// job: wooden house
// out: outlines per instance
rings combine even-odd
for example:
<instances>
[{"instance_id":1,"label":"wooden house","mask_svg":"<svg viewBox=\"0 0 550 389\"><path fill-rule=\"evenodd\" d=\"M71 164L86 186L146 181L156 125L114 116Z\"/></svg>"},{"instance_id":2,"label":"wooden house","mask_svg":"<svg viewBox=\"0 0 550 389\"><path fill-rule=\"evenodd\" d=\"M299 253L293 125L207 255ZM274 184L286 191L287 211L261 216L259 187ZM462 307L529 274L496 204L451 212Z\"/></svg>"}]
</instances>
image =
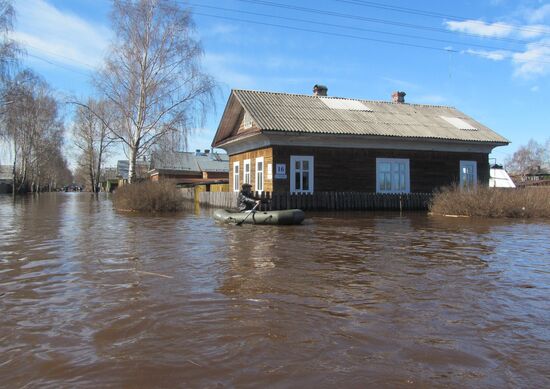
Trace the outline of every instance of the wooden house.
<instances>
[{"instance_id":1,"label":"wooden house","mask_svg":"<svg viewBox=\"0 0 550 389\"><path fill-rule=\"evenodd\" d=\"M200 185L227 184L229 173L229 158L227 154L211 153L210 150L197 150L194 152L171 152L153 153L151 160L151 169L149 173L150 180L157 181L163 179L171 179L180 185Z\"/></svg>"},{"instance_id":2,"label":"wooden house","mask_svg":"<svg viewBox=\"0 0 550 389\"><path fill-rule=\"evenodd\" d=\"M455 183L465 185L489 185L489 165L488 156L494 147L507 145L509 141L477 121L452 107L404 103L405 92L394 92L391 101L375 101L328 97L326 88L316 84L313 95L304 95L243 90L232 90L212 145L229 153L230 188L237 192L243 182L249 182L256 191L303 193L324 192L363 192L396 193L430 192L437 188Z\"/></svg>"},{"instance_id":3,"label":"wooden house","mask_svg":"<svg viewBox=\"0 0 550 389\"><path fill-rule=\"evenodd\" d=\"M9 165L0 165L0 194L11 193L12 191L12 182L13 177L12 176L12 172L13 166Z\"/></svg>"}]
</instances>

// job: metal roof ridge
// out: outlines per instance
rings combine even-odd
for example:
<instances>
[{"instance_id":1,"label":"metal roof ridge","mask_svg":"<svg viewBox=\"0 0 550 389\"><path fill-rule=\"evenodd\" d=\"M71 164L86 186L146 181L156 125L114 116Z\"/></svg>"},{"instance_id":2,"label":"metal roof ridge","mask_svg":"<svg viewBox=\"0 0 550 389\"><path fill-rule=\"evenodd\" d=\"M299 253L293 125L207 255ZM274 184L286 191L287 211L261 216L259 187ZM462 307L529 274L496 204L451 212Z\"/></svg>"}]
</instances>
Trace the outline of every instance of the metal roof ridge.
<instances>
[{"instance_id":1,"label":"metal roof ridge","mask_svg":"<svg viewBox=\"0 0 550 389\"><path fill-rule=\"evenodd\" d=\"M411 106L426 107L441 108L445 108L458 109L454 106L442 105L428 104L412 103L396 103L392 101L378 100L369 100L356 98L336 96L319 96L304 94L284 92L265 91L249 89L232 89L232 92L247 92L263 94L278 95L305 97L313 98L338 99L353 100L357 101L366 102L381 103L393 105Z\"/></svg>"}]
</instances>

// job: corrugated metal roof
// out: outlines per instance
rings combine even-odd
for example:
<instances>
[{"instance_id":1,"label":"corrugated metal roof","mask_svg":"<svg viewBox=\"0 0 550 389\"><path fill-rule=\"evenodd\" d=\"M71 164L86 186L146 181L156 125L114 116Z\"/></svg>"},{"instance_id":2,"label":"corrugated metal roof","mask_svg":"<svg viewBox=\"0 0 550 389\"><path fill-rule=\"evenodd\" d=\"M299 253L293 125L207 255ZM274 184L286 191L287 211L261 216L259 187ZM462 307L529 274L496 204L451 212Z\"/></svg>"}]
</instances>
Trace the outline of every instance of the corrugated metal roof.
<instances>
[{"instance_id":1,"label":"corrugated metal roof","mask_svg":"<svg viewBox=\"0 0 550 389\"><path fill-rule=\"evenodd\" d=\"M211 153L206 155L197 156L197 163L201 171L206 172L229 172L229 156L226 154Z\"/></svg>"},{"instance_id":2,"label":"corrugated metal roof","mask_svg":"<svg viewBox=\"0 0 550 389\"><path fill-rule=\"evenodd\" d=\"M184 171L195 172L229 172L229 157L227 154L211 153L198 155L193 152L164 152L162 153L155 153L152 158L152 169L158 169Z\"/></svg>"},{"instance_id":3,"label":"corrugated metal roof","mask_svg":"<svg viewBox=\"0 0 550 389\"><path fill-rule=\"evenodd\" d=\"M475 142L510 143L507 139L501 136L472 118L452 107L347 99L345 101L356 101L373 111L360 111L356 109L336 109L330 107L341 106L341 101L335 104L327 103L327 99L343 100L339 98L243 90L233 90L234 94L262 131L282 131L286 132L355 135L366 135L453 140ZM450 117L459 119L471 125L476 131L458 129L442 117Z\"/></svg>"}]
</instances>

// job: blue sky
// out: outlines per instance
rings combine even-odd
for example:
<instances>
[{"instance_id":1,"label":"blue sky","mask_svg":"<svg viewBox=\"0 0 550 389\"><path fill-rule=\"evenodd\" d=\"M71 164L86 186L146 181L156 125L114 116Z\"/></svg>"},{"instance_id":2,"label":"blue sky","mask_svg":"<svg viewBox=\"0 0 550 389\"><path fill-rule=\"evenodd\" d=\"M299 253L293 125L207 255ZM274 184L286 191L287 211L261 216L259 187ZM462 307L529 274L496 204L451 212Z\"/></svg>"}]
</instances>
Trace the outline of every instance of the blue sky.
<instances>
[{"instance_id":1,"label":"blue sky","mask_svg":"<svg viewBox=\"0 0 550 389\"><path fill-rule=\"evenodd\" d=\"M195 129L189 140L189 149L209 148L230 90L237 88L310 94L315 83L327 84L331 96L381 100L389 100L393 90L405 90L407 102L454 106L511 140L512 145L495 149L493 155L499 162L531 138L544 142L550 136L550 3L538 0L417 1L377 0L321 0L315 1L267 0L194 0L183 2L194 9L197 35L202 41L205 53L202 64L218 80L220 87L216 110L211 112L203 128ZM18 14L15 36L27 51L24 63L38 72L62 95L85 97L93 92L88 81L94 68L100 65L112 37L109 26L109 0L26 0L16 2Z\"/></svg>"}]
</instances>

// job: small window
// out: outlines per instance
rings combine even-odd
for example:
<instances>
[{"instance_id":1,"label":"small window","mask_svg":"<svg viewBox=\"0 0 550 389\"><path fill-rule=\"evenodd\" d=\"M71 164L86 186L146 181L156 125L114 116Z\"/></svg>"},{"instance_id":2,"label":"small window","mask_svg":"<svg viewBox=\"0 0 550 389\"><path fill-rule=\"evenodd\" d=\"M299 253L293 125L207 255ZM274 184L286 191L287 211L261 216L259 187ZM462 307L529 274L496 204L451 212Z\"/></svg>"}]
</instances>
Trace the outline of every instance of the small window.
<instances>
[{"instance_id":1,"label":"small window","mask_svg":"<svg viewBox=\"0 0 550 389\"><path fill-rule=\"evenodd\" d=\"M463 188L475 188L477 184L477 161L460 161L460 186Z\"/></svg>"},{"instance_id":2,"label":"small window","mask_svg":"<svg viewBox=\"0 0 550 389\"><path fill-rule=\"evenodd\" d=\"M365 105L363 102L356 100L337 98L328 98L322 97L321 100L326 106L332 109L340 110L359 111L363 111L372 112L372 109Z\"/></svg>"},{"instance_id":3,"label":"small window","mask_svg":"<svg viewBox=\"0 0 550 389\"><path fill-rule=\"evenodd\" d=\"M376 158L376 187L378 193L410 193L410 182L409 159Z\"/></svg>"},{"instance_id":4,"label":"small window","mask_svg":"<svg viewBox=\"0 0 550 389\"><path fill-rule=\"evenodd\" d=\"M237 192L240 190L239 185L239 162L234 162L233 165L233 189L236 193Z\"/></svg>"},{"instance_id":5,"label":"small window","mask_svg":"<svg viewBox=\"0 0 550 389\"><path fill-rule=\"evenodd\" d=\"M256 186L256 191L261 192L263 192L264 188L264 159L265 158L261 157L256 159L256 178L255 182Z\"/></svg>"},{"instance_id":6,"label":"small window","mask_svg":"<svg viewBox=\"0 0 550 389\"><path fill-rule=\"evenodd\" d=\"M251 115L247 112L245 111L243 123L243 127L246 129L248 129L252 127L253 125L253 121Z\"/></svg>"},{"instance_id":7,"label":"small window","mask_svg":"<svg viewBox=\"0 0 550 389\"><path fill-rule=\"evenodd\" d=\"M474 127L465 121L465 120L455 117L440 116L441 118L458 129L468 131L477 131L477 128Z\"/></svg>"},{"instance_id":8,"label":"small window","mask_svg":"<svg viewBox=\"0 0 550 389\"><path fill-rule=\"evenodd\" d=\"M243 183L247 183L250 184L251 182L251 170L250 159L246 159L248 160L244 160L243 173Z\"/></svg>"}]
</instances>

